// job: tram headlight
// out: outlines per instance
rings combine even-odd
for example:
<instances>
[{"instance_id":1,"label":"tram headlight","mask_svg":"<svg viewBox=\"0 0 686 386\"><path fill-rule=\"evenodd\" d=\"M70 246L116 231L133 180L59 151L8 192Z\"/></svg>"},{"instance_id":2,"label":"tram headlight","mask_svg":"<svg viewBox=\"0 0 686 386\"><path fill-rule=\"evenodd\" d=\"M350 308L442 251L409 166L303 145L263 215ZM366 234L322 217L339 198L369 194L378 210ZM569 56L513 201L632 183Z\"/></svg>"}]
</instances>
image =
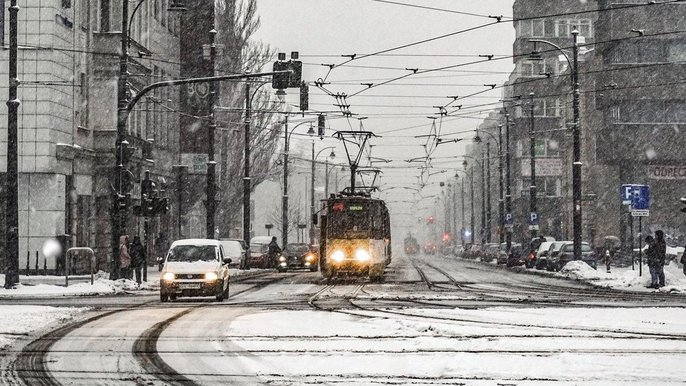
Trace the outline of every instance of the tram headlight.
<instances>
[{"instance_id":1,"label":"tram headlight","mask_svg":"<svg viewBox=\"0 0 686 386\"><path fill-rule=\"evenodd\" d=\"M343 262L345 259L345 253L341 250L336 250L332 253L331 258L334 262L339 263Z\"/></svg>"},{"instance_id":2,"label":"tram headlight","mask_svg":"<svg viewBox=\"0 0 686 386\"><path fill-rule=\"evenodd\" d=\"M286 257L282 255L279 258L279 262L286 262Z\"/></svg>"},{"instance_id":3,"label":"tram headlight","mask_svg":"<svg viewBox=\"0 0 686 386\"><path fill-rule=\"evenodd\" d=\"M171 282L175 280L175 274L172 272L165 272L163 276L163 280L167 282Z\"/></svg>"},{"instance_id":4,"label":"tram headlight","mask_svg":"<svg viewBox=\"0 0 686 386\"><path fill-rule=\"evenodd\" d=\"M356 260L360 262L364 262L368 261L372 258L371 257L368 251L364 249L357 249L355 253Z\"/></svg>"}]
</instances>

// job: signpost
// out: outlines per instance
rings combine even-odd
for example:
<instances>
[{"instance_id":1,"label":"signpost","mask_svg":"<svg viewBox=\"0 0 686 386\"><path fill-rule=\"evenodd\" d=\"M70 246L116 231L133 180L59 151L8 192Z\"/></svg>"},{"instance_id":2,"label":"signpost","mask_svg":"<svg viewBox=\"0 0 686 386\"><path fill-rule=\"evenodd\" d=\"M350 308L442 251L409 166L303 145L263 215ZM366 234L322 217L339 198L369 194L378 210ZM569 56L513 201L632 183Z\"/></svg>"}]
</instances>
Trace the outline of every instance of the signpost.
<instances>
[{"instance_id":1,"label":"signpost","mask_svg":"<svg viewBox=\"0 0 686 386\"><path fill-rule=\"evenodd\" d=\"M650 201L650 189L649 185L623 184L620 190L620 195L622 202L622 204L630 206L630 213L632 217L638 217L639 235L639 276L642 276L642 217L649 217ZM631 226L631 237L633 241L633 226ZM632 258L632 268L633 266L633 257ZM633 249L631 252L633 256Z\"/></svg>"},{"instance_id":2,"label":"signpost","mask_svg":"<svg viewBox=\"0 0 686 386\"><path fill-rule=\"evenodd\" d=\"M539 230L539 217L537 213L536 212L532 212L530 213L529 226L529 230Z\"/></svg>"},{"instance_id":3,"label":"signpost","mask_svg":"<svg viewBox=\"0 0 686 386\"><path fill-rule=\"evenodd\" d=\"M512 233L513 231L513 217L512 213L507 213L505 216L505 228L508 233Z\"/></svg>"}]
</instances>

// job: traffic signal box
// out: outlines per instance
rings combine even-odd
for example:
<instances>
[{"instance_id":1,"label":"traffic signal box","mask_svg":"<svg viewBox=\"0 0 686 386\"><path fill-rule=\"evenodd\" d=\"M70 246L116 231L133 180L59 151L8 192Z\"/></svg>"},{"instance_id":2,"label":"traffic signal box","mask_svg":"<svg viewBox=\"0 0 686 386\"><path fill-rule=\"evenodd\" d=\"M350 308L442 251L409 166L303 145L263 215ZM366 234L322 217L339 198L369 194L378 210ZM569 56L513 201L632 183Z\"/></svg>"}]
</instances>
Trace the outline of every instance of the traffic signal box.
<instances>
[{"instance_id":1,"label":"traffic signal box","mask_svg":"<svg viewBox=\"0 0 686 386\"><path fill-rule=\"evenodd\" d=\"M276 74L272 76L272 85L273 89L301 88L302 78L302 62L297 60L291 60L287 61L278 61L273 63L273 72L282 71L288 71L288 73Z\"/></svg>"},{"instance_id":2,"label":"traffic signal box","mask_svg":"<svg viewBox=\"0 0 686 386\"><path fill-rule=\"evenodd\" d=\"M167 197L158 197L158 191L154 182L149 179L149 173L146 170L145 179L141 181L141 202L140 206L134 206L134 215L141 217L153 217L158 215L167 214L169 210L169 201Z\"/></svg>"}]
</instances>

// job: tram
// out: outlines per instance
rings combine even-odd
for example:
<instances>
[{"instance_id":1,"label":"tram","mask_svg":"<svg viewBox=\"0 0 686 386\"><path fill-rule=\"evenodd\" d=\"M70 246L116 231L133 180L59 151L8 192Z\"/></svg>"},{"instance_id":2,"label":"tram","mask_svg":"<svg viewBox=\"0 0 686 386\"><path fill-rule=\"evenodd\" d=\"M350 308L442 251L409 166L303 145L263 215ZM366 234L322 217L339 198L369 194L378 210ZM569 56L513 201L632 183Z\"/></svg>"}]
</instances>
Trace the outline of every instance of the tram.
<instances>
[{"instance_id":1,"label":"tram","mask_svg":"<svg viewBox=\"0 0 686 386\"><path fill-rule=\"evenodd\" d=\"M412 235L408 235L404 240L404 250L407 256L408 255L416 255L419 251L419 244L416 238L415 239Z\"/></svg>"},{"instance_id":2,"label":"tram","mask_svg":"<svg viewBox=\"0 0 686 386\"><path fill-rule=\"evenodd\" d=\"M386 266L390 264L392 255L391 246L391 232L389 212L384 201L372 198L366 193L358 193L347 195L340 194L323 201L323 205L320 217L320 267L323 276L328 279L339 276L367 276L373 281L382 281Z\"/></svg>"}]
</instances>

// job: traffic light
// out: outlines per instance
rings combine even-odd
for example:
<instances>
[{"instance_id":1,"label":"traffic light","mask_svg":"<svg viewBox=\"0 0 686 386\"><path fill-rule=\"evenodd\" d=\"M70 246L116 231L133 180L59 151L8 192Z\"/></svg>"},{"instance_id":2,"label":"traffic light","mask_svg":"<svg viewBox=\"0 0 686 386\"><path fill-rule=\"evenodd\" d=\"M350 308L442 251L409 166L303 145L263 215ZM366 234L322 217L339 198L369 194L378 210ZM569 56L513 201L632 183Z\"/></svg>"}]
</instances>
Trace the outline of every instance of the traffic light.
<instances>
[{"instance_id":1,"label":"traffic light","mask_svg":"<svg viewBox=\"0 0 686 386\"><path fill-rule=\"evenodd\" d=\"M319 114L318 117L318 135L321 139L322 138L325 136L325 122L326 120L324 115L323 114Z\"/></svg>"},{"instance_id":2,"label":"traffic light","mask_svg":"<svg viewBox=\"0 0 686 386\"><path fill-rule=\"evenodd\" d=\"M153 211L154 215L168 214L169 210L169 200L166 196L161 198L155 198L153 201Z\"/></svg>"},{"instance_id":3,"label":"traffic light","mask_svg":"<svg viewBox=\"0 0 686 386\"><path fill-rule=\"evenodd\" d=\"M282 73L280 74L274 74L272 77L272 88L282 90L288 88L289 82L289 73ZM278 61L273 64L273 72L282 71L288 71L288 63L286 62Z\"/></svg>"},{"instance_id":4,"label":"traffic light","mask_svg":"<svg viewBox=\"0 0 686 386\"><path fill-rule=\"evenodd\" d=\"M129 207L131 199L131 195L129 194L115 194L114 197L115 201L115 205L118 209L123 210L127 209Z\"/></svg>"},{"instance_id":5,"label":"traffic light","mask_svg":"<svg viewBox=\"0 0 686 386\"><path fill-rule=\"evenodd\" d=\"M303 81L300 85L300 109L301 111L305 111L309 109L309 86Z\"/></svg>"},{"instance_id":6,"label":"traffic light","mask_svg":"<svg viewBox=\"0 0 686 386\"><path fill-rule=\"evenodd\" d=\"M302 61L292 60L288 62L288 69L290 72L288 88L296 88L300 87L302 80Z\"/></svg>"},{"instance_id":7,"label":"traffic light","mask_svg":"<svg viewBox=\"0 0 686 386\"><path fill-rule=\"evenodd\" d=\"M428 216L427 221L428 224L433 224L434 222L434 217L432 216Z\"/></svg>"},{"instance_id":8,"label":"traffic light","mask_svg":"<svg viewBox=\"0 0 686 386\"><path fill-rule=\"evenodd\" d=\"M680 199L681 203L686 205L686 197L681 197ZM686 207L682 208L679 210L683 213L686 213Z\"/></svg>"}]
</instances>

